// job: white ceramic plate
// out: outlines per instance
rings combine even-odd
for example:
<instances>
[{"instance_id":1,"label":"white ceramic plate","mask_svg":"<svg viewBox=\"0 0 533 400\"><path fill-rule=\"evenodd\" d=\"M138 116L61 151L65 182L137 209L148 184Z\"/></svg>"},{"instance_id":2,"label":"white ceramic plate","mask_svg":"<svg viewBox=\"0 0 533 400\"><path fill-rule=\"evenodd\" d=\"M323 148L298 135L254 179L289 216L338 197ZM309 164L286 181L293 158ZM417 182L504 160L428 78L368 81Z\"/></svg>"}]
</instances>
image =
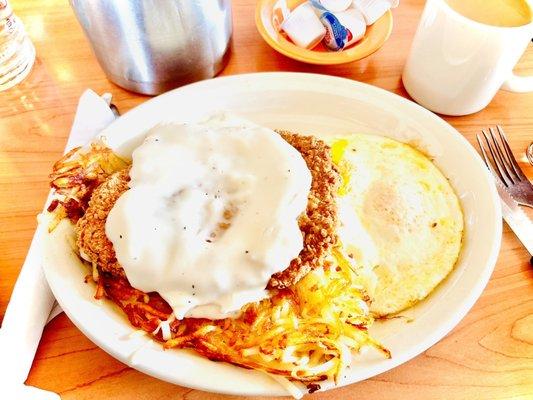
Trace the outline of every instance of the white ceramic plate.
<instances>
[{"instance_id":1,"label":"white ceramic plate","mask_svg":"<svg viewBox=\"0 0 533 400\"><path fill-rule=\"evenodd\" d=\"M340 385L357 382L388 370L418 355L446 335L467 313L481 293L491 274L499 251L501 236L501 218L498 198L492 180L477 153L457 131L437 116L409 101L383 90L350 80L313 74L265 73L225 77L201 82L172 91L148 101L124 115L102 132L111 147L126 155L141 141L145 130L164 120L193 121L218 110L227 110L273 128L281 128L309 134L344 134L356 132L381 135L412 143L432 156L436 163L450 180L460 198L465 216L465 238L460 258L453 272L426 300L402 314L412 317L414 322L406 323L400 319L375 324L371 333L393 352L390 360L372 352L359 357L342 378ZM166 351L146 337L130 336L133 330L124 316L108 302L99 305L94 299L94 286L82 282L87 271L73 253L69 244L72 228L65 220L46 240L44 267L47 279L59 303L76 326L94 342L119 360L154 377L181 385L213 392L248 395L287 395L286 391L274 380L265 374L207 360L190 351ZM331 389L333 385L326 382L321 389Z\"/></svg>"}]
</instances>

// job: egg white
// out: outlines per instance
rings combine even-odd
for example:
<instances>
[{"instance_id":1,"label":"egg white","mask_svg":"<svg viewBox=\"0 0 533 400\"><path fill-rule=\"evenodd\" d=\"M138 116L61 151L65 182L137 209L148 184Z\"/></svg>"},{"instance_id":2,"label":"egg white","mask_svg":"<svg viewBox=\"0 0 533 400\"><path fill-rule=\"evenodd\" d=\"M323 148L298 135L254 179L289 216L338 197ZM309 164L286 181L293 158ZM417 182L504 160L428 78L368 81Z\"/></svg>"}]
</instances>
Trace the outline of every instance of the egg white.
<instances>
[{"instance_id":1,"label":"egg white","mask_svg":"<svg viewBox=\"0 0 533 400\"><path fill-rule=\"evenodd\" d=\"M377 317L393 314L411 306L427 296L453 269L460 251L463 234L463 216L458 198L449 182L428 157L411 146L380 136L355 134L331 141L334 161L338 164L344 182L340 192L339 205L341 221L339 236L346 252L363 272L372 271L373 279L368 279L367 290L372 300L370 308Z\"/></svg>"}]
</instances>

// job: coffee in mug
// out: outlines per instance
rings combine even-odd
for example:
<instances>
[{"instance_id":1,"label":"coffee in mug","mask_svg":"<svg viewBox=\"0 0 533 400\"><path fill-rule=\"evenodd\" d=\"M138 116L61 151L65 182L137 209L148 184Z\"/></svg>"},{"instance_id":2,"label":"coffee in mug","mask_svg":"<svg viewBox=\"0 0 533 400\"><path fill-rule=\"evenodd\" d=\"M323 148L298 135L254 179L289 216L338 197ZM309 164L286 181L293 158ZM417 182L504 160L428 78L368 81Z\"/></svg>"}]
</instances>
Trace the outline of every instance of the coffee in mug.
<instances>
[{"instance_id":1,"label":"coffee in mug","mask_svg":"<svg viewBox=\"0 0 533 400\"><path fill-rule=\"evenodd\" d=\"M503 27L517 27L526 25L532 21L532 11L526 0L446 0L446 2L451 8L467 18L484 24Z\"/></svg>"}]
</instances>

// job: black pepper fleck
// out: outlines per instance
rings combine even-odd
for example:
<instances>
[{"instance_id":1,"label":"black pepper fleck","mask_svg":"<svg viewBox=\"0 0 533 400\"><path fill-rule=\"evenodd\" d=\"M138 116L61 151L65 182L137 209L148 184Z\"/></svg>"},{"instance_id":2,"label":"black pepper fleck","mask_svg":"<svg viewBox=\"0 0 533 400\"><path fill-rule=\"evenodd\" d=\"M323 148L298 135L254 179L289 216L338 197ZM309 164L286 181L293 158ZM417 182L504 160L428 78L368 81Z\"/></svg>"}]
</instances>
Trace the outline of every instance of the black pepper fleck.
<instances>
[{"instance_id":1,"label":"black pepper fleck","mask_svg":"<svg viewBox=\"0 0 533 400\"><path fill-rule=\"evenodd\" d=\"M120 239L122 239L124 237L121 235L119 235Z\"/></svg>"}]
</instances>

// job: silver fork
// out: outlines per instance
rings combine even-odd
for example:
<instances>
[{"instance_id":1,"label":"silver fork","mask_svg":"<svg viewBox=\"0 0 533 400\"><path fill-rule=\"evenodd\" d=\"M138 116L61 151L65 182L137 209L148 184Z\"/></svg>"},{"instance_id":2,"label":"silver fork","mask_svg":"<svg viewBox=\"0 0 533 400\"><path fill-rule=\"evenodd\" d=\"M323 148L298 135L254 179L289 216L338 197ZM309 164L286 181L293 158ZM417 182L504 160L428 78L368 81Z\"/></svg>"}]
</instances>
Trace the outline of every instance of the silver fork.
<instances>
[{"instance_id":1,"label":"silver fork","mask_svg":"<svg viewBox=\"0 0 533 400\"><path fill-rule=\"evenodd\" d=\"M495 177L500 180L507 189L512 198L521 205L528 206L533 208L533 186L525 175L521 169L512 153L503 129L498 124L497 128L498 136L495 131L491 126L488 131L482 129L482 135L477 134L477 140L479 145L485 162Z\"/></svg>"}]
</instances>

